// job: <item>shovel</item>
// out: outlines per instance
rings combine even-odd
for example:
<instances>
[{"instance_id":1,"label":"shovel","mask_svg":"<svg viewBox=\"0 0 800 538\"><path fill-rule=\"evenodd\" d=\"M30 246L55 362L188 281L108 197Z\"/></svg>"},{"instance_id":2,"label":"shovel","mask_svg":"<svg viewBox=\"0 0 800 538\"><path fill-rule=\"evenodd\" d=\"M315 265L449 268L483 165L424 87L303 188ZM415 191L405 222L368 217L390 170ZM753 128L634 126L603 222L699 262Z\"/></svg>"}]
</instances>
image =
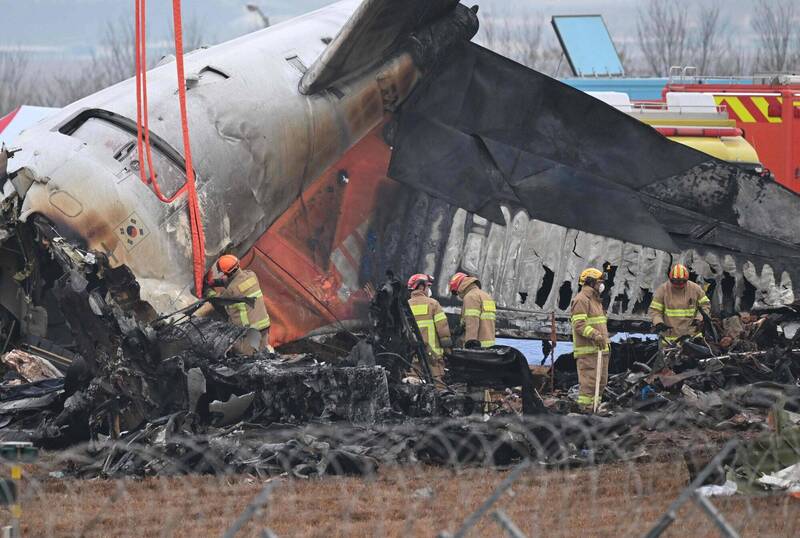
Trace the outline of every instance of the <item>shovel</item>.
<instances>
[{"instance_id":1,"label":"shovel","mask_svg":"<svg viewBox=\"0 0 800 538\"><path fill-rule=\"evenodd\" d=\"M596 376L595 388L593 404L593 413L596 413L599 407L600 380L602 374L601 370L602 366L602 350L598 349L597 353Z\"/></svg>"}]
</instances>

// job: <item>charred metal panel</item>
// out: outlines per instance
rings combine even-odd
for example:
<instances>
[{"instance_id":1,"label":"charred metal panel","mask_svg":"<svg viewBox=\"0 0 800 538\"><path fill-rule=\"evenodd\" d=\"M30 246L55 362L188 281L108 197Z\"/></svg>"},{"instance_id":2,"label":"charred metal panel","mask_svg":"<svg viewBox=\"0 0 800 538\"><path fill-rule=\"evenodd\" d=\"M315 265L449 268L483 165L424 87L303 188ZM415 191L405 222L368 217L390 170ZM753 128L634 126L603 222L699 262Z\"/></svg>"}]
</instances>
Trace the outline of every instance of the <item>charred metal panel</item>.
<instances>
[{"instance_id":1,"label":"charred metal panel","mask_svg":"<svg viewBox=\"0 0 800 538\"><path fill-rule=\"evenodd\" d=\"M696 276L697 283L708 287L714 310L718 312L790 305L795 299L794 284L800 276L798 267L778 269L763 259L735 254L720 254L708 248L701 250L689 248L674 254L531 219L524 210L501 207L508 224L492 223L477 215L449 205L424 193L407 196L396 209L394 223L401 220L415 230L429 230L428 237L436 237L435 241L425 240L387 258L387 263L403 275L427 271L436 277L435 294L443 304L458 308L458 302L451 299L447 286L449 277L459 269L476 274L498 302L498 331L504 335L520 337L547 337L550 331L549 313L555 313L559 319L558 332L563 337L569 337L568 305L578 290L577 277L585 267L611 266L614 281L605 294L609 317L635 328L648 320L647 307L658 286L665 282L670 265L679 261L686 264ZM382 244L403 244L409 232L406 226L392 225L377 231ZM427 208L427 212L416 212L420 208Z\"/></svg>"},{"instance_id":2,"label":"charred metal panel","mask_svg":"<svg viewBox=\"0 0 800 538\"><path fill-rule=\"evenodd\" d=\"M382 174L390 152L375 132L329 169L315 186L307 191L256 246L252 259L246 256L245 262L261 276L275 324L277 343L290 340L324 327L334 332L361 321L368 296L361 289L380 280L388 268L404 276L418 272L434 273L437 279L437 295L447 304L458 306L447 294L447 280L453 272L463 269L478 275L497 298L501 308L502 332L519 336L549 334L549 312L566 317L566 308L577 290L577 276L587 266L609 264L615 268L614 286L609 291L611 317L634 322L646 320L646 310L655 288L664 281L671 260L684 259L702 278L721 281L727 272L740 282L730 294L740 300L745 291L742 263L729 256L724 266L717 254L700 255L689 251L671 257L668 253L531 219L525 210L501 206L501 214L510 225L500 225L385 178ZM766 297L778 295L779 284L759 283L763 262L754 259L751 279ZM350 180L345 185L337 178L345 170ZM562 335L570 334L567 325L559 328Z\"/></svg>"},{"instance_id":3,"label":"charred metal panel","mask_svg":"<svg viewBox=\"0 0 800 538\"><path fill-rule=\"evenodd\" d=\"M774 181L747 172L729 164L706 163L690 170L686 173L646 187L641 191L664 202L708 216L725 223L738 226L753 233L796 244L800 235L800 222L796 219L784 219L783 215L800 215L800 197Z\"/></svg>"},{"instance_id":4,"label":"charred metal panel","mask_svg":"<svg viewBox=\"0 0 800 538\"><path fill-rule=\"evenodd\" d=\"M787 224L783 212L800 215L800 197L737 167L668 140L649 127L591 97L471 43L455 50L399 109L394 128L388 132L394 149L389 176L500 224L508 221L501 207L524 207L535 219L672 252L691 246L778 260L783 269L800 262L799 223Z\"/></svg>"}]
</instances>

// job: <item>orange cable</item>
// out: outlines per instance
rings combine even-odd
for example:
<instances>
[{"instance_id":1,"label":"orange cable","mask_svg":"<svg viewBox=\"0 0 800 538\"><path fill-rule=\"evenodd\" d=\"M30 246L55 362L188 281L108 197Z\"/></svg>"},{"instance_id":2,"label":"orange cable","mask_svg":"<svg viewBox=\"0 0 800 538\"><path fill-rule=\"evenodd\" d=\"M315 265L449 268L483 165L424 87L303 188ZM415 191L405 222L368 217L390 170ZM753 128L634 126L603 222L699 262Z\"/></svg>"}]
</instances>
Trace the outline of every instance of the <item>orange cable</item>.
<instances>
[{"instance_id":1,"label":"orange cable","mask_svg":"<svg viewBox=\"0 0 800 538\"><path fill-rule=\"evenodd\" d=\"M189 132L186 99L186 87L184 71L181 14L180 0L173 0L173 17L175 32L176 62L182 130L184 146L187 182L186 182L189 206L189 218L192 235L192 242L195 288L195 293L198 297L202 296L203 282L203 277L205 270L205 239L197 196L192 160Z\"/></svg>"},{"instance_id":2,"label":"orange cable","mask_svg":"<svg viewBox=\"0 0 800 538\"><path fill-rule=\"evenodd\" d=\"M205 266L205 240L197 194L191 153L186 102L186 89L183 59L182 28L180 0L173 0L173 17L175 32L176 63L182 134L184 146L186 183L170 197L164 196L157 181L157 176L153 166L152 152L149 134L149 120L147 94L146 31L146 0L135 0L135 48L137 119L137 148L140 165L140 177L143 183L150 185L159 200L169 204L186 191L192 246L195 293L199 298L202 294ZM150 176L146 176L145 165Z\"/></svg>"}]
</instances>

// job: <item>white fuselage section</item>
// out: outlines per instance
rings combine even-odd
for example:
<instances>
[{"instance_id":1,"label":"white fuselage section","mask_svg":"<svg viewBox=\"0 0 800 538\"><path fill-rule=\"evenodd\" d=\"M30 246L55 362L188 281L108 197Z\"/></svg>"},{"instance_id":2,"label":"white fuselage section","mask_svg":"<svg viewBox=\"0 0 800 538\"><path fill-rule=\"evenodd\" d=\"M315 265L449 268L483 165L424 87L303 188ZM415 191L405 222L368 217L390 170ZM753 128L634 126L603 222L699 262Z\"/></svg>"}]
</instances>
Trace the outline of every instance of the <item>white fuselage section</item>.
<instances>
[{"instance_id":1,"label":"white fuselage section","mask_svg":"<svg viewBox=\"0 0 800 538\"><path fill-rule=\"evenodd\" d=\"M406 96L418 76L409 54L398 54L375 68L336 84L333 89L304 97L297 89L304 70L319 56L359 3L346 0L300 18L185 56L186 77L193 79L187 92L189 128L201 210L206 236L207 266L227 247L239 252L247 249L310 183L340 155L384 120L385 110L381 89L391 78ZM23 199L21 221L36 213L48 217L62 234L84 240L86 248L106 252L113 266L128 265L141 285L142 298L164 313L191 301L191 246L185 195L164 204L138 176L139 156L135 148L136 92L133 78L80 100L25 132L16 142L22 149L10 166L20 169L13 184ZM147 72L150 131L171 147L182 160L183 153L174 61L170 61ZM183 181L181 167L154 145L156 171L161 187L170 195ZM133 122L133 127L120 127L87 111L105 111ZM88 117L76 127L75 118Z\"/></svg>"}]
</instances>

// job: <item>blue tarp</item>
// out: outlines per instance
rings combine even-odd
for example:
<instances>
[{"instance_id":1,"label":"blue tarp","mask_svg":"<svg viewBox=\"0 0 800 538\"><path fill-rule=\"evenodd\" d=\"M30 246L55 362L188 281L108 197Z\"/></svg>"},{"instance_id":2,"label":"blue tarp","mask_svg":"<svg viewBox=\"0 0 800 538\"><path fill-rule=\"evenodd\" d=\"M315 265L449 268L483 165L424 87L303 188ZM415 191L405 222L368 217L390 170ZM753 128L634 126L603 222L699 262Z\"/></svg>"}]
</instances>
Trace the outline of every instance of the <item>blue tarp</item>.
<instances>
[{"instance_id":1,"label":"blue tarp","mask_svg":"<svg viewBox=\"0 0 800 538\"><path fill-rule=\"evenodd\" d=\"M499 338L495 341L499 345L514 347L524 354L529 364L534 365L539 365L544 357L542 350L542 344L541 340L520 339L510 339ZM617 333L610 339L614 342L620 342L632 337L644 339L650 339L655 340L656 336L652 334L626 333ZM556 359L559 355L571 353L573 347L571 342L558 342L555 354ZM544 364L546 365L550 364L549 355Z\"/></svg>"}]
</instances>

